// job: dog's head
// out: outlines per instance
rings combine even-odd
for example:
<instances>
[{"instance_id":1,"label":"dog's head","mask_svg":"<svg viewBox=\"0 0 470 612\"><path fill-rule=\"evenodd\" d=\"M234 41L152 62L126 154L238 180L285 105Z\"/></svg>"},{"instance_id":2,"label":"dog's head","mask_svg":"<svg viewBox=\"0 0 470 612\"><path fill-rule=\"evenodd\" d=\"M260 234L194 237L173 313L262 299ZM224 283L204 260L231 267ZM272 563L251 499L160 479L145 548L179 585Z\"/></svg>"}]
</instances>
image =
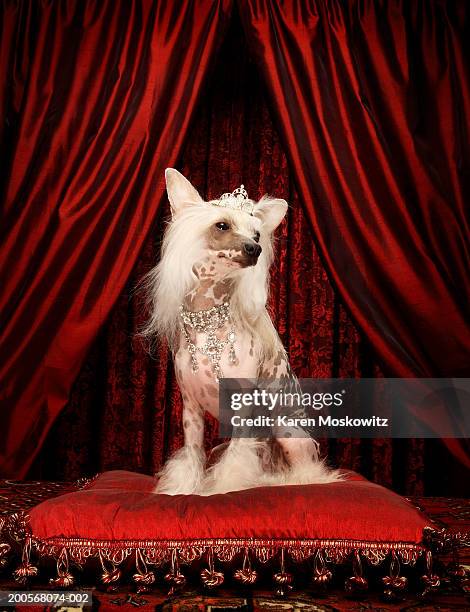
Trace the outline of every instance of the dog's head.
<instances>
[{"instance_id":1,"label":"dog's head","mask_svg":"<svg viewBox=\"0 0 470 612\"><path fill-rule=\"evenodd\" d=\"M180 327L179 312L180 305L202 276L217 281L221 279L233 281L231 299L231 312L237 321L249 328L259 324L258 335L263 338L259 350L269 358L280 348L277 335L268 317L264 316L269 289L269 269L273 256L273 232L286 214L288 204L283 200L265 196L258 202L245 199L246 193L242 192L244 206L238 207L238 202L214 200L205 202L188 180L177 171L170 168L165 172L168 195L171 207L172 219L167 228L163 240L160 262L147 274L142 283L147 295L150 317L142 331L142 336L153 337L155 333L161 337L166 337L173 348L177 345Z\"/></svg>"},{"instance_id":2,"label":"dog's head","mask_svg":"<svg viewBox=\"0 0 470 612\"><path fill-rule=\"evenodd\" d=\"M191 263L193 267L210 260L214 274L223 275L255 266L262 263L269 265L272 234L287 212L287 204L285 200L264 197L258 202L243 200L243 207L239 209L223 205L224 201L216 200L205 202L190 182L175 169L169 168L165 173L167 189L173 220L171 224L175 226L174 239L184 240L188 246L187 253L193 259Z\"/></svg>"}]
</instances>

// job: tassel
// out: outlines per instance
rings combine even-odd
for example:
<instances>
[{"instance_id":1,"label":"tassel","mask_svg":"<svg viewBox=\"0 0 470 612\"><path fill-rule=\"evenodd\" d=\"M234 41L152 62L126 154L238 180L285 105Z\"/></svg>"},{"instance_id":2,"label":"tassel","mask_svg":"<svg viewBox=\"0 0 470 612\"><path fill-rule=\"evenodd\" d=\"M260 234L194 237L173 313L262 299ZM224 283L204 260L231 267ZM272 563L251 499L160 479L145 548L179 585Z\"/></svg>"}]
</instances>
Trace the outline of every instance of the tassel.
<instances>
[{"instance_id":1,"label":"tassel","mask_svg":"<svg viewBox=\"0 0 470 612\"><path fill-rule=\"evenodd\" d=\"M182 588L186 583L186 579L184 575L180 572L179 567L177 556L177 550L173 548L171 559L171 568L169 573L164 576L165 581L169 583L171 586L168 594L171 596L175 593L178 588Z\"/></svg>"},{"instance_id":2,"label":"tassel","mask_svg":"<svg viewBox=\"0 0 470 612\"><path fill-rule=\"evenodd\" d=\"M359 595L363 593L367 590L368 586L367 580L363 577L362 572L362 566L359 551L354 551L353 564L353 571L354 575L346 579L345 584L345 589L348 594L355 595Z\"/></svg>"},{"instance_id":3,"label":"tassel","mask_svg":"<svg viewBox=\"0 0 470 612\"><path fill-rule=\"evenodd\" d=\"M214 566L213 551L212 547L209 547L208 552L208 562L209 568L202 570L200 574L203 585L207 588L215 588L221 585L224 581L224 574L221 572L216 572Z\"/></svg>"},{"instance_id":4,"label":"tassel","mask_svg":"<svg viewBox=\"0 0 470 612\"><path fill-rule=\"evenodd\" d=\"M280 572L274 574L273 578L278 586L276 593L279 596L284 597L292 588L293 576L290 572L286 572L285 567L285 550L283 547L281 550L281 563Z\"/></svg>"},{"instance_id":5,"label":"tassel","mask_svg":"<svg viewBox=\"0 0 470 612\"><path fill-rule=\"evenodd\" d=\"M258 575L256 571L252 569L250 560L249 555L248 547L246 547L245 550L242 568L243 569L239 569L234 572L234 578L242 584L245 585L251 585L255 583L257 579Z\"/></svg>"},{"instance_id":6,"label":"tassel","mask_svg":"<svg viewBox=\"0 0 470 612\"><path fill-rule=\"evenodd\" d=\"M313 572L312 581L314 585L321 588L325 588L327 584L331 581L332 577L332 572L326 567L326 563L322 549L318 549L315 556L314 564L314 568Z\"/></svg>"},{"instance_id":7,"label":"tassel","mask_svg":"<svg viewBox=\"0 0 470 612\"><path fill-rule=\"evenodd\" d=\"M61 552L56 564L57 570L57 577L49 579L49 584L54 587L64 588L68 588L74 584L74 577L69 571L69 566L67 550L64 546Z\"/></svg>"},{"instance_id":8,"label":"tassel","mask_svg":"<svg viewBox=\"0 0 470 612\"><path fill-rule=\"evenodd\" d=\"M406 588L409 580L404 576L400 576L400 564L395 551L392 551L392 556L390 566L390 571L389 575L381 579L385 587L383 595L387 601L398 601L403 598L402 593Z\"/></svg>"},{"instance_id":9,"label":"tassel","mask_svg":"<svg viewBox=\"0 0 470 612\"><path fill-rule=\"evenodd\" d=\"M11 549L10 545L6 543L1 543L0 546L0 569L6 566L7 564L7 556Z\"/></svg>"},{"instance_id":10,"label":"tassel","mask_svg":"<svg viewBox=\"0 0 470 612\"><path fill-rule=\"evenodd\" d=\"M99 552L99 557L102 569L102 573L100 579L103 585L105 585L108 592L112 592L117 590L116 583L120 580L121 576L121 570L114 564L110 564L113 566L109 569L106 567L101 550Z\"/></svg>"},{"instance_id":11,"label":"tassel","mask_svg":"<svg viewBox=\"0 0 470 612\"><path fill-rule=\"evenodd\" d=\"M136 549L136 565L137 573L133 574L133 579L137 586L137 593L145 592L149 590L149 586L155 582L155 576L154 572L148 570L148 569L140 549Z\"/></svg>"},{"instance_id":12,"label":"tassel","mask_svg":"<svg viewBox=\"0 0 470 612\"><path fill-rule=\"evenodd\" d=\"M74 584L74 576L70 573L64 573L56 578L52 578L48 581L51 586L63 588L68 588Z\"/></svg>"},{"instance_id":13,"label":"tassel","mask_svg":"<svg viewBox=\"0 0 470 612\"><path fill-rule=\"evenodd\" d=\"M28 578L36 576L38 573L38 567L34 566L29 563L22 563L18 569L14 571L14 577L17 582L24 584L26 583Z\"/></svg>"},{"instance_id":14,"label":"tassel","mask_svg":"<svg viewBox=\"0 0 470 612\"><path fill-rule=\"evenodd\" d=\"M438 588L441 582L440 578L437 574L433 574L432 569L432 555L431 551L426 551L426 569L427 573L422 576L421 579L424 584L424 591L422 594L423 596L428 594L429 592Z\"/></svg>"},{"instance_id":15,"label":"tassel","mask_svg":"<svg viewBox=\"0 0 470 612\"><path fill-rule=\"evenodd\" d=\"M23 548L22 557L22 562L19 568L15 570L13 574L15 581L16 581L22 584L27 584L28 578L37 576L38 572L38 568L30 563L31 543L31 538L27 537Z\"/></svg>"}]
</instances>

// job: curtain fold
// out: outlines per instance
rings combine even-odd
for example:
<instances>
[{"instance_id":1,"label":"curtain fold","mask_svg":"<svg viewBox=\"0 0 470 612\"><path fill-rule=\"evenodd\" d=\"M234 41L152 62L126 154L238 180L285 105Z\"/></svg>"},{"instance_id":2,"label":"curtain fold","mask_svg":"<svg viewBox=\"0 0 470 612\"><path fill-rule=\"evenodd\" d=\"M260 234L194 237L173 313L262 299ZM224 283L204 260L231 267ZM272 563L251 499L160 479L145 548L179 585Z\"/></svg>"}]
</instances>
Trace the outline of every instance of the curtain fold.
<instances>
[{"instance_id":1,"label":"curtain fold","mask_svg":"<svg viewBox=\"0 0 470 612\"><path fill-rule=\"evenodd\" d=\"M270 91L272 105L301 198L329 276L361 330L366 334L388 375L404 377L466 377L470 375L470 224L467 203L470 195L470 143L469 136L470 96L468 61L470 33L469 5L464 0L425 2L402 0L383 2L324 0L239 0L240 12L249 44ZM452 439L444 444L470 469L469 442Z\"/></svg>"},{"instance_id":2,"label":"curtain fold","mask_svg":"<svg viewBox=\"0 0 470 612\"><path fill-rule=\"evenodd\" d=\"M388 374L399 376L468 376L470 372L470 254L468 202L470 194L470 167L468 120L470 115L469 56L470 17L468 3L394 0L383 2L312 0L240 0L239 5L246 36L270 92L272 107L308 218L328 273L353 316L370 341Z\"/></svg>"},{"instance_id":3,"label":"curtain fold","mask_svg":"<svg viewBox=\"0 0 470 612\"><path fill-rule=\"evenodd\" d=\"M75 0L52 2L18 2L4 0L0 16L0 84L2 203L0 262L1 361L0 476L24 477L54 420L68 400L70 390L88 350L125 285L154 222L163 195L165 167L176 164L211 61L218 48L230 16L232 0L196 0L185 3L134 0L127 2Z\"/></svg>"},{"instance_id":4,"label":"curtain fold","mask_svg":"<svg viewBox=\"0 0 470 612\"><path fill-rule=\"evenodd\" d=\"M285 198L290 204L287 218L276 233L275 258L271 274L270 312L287 350L294 371L300 377L371 377L381 375L369 344L358 331L331 285L313 241L309 223L296 189L285 151L269 111L265 87L247 51L241 25L235 13L209 85L203 93L197 114L189 131L179 168L208 199L244 183L251 197L258 198L266 193ZM182 402L168 351L162 346L151 358L135 334L145 317L141 294L133 290L139 280L159 259L159 248L169 210L166 203L160 210L156 231L149 236L130 279L96 342L72 390L70 401L55 423L29 477L36 479L71 479L109 469L126 469L150 473L158 471L165 459L183 443ZM462 479L453 462L444 462L444 452L428 453L422 440L395 440L321 439L322 452L331 464L358 471L374 481L406 494L459 494ZM216 421L206 416L206 450L220 443Z\"/></svg>"},{"instance_id":5,"label":"curtain fold","mask_svg":"<svg viewBox=\"0 0 470 612\"><path fill-rule=\"evenodd\" d=\"M293 205L280 236L270 305L298 376L372 376L379 373L370 354L375 351L387 374L406 376L467 376L470 369L468 219L469 164L468 9L464 2L370 2L238 0L247 40L235 23L228 64L224 55L197 124L187 128L231 12L231 0L196 0L188 2L65 0L32 3L4 0L0 5L0 158L2 213L0 232L0 352L0 476L23 477L46 439L35 468L42 477L73 477L112 467L154 471L182 439L179 396L167 351L161 350L153 361L131 341L143 311L131 292L135 282L156 262L163 221L155 223L163 193L163 168L176 163L188 134L183 170L208 198L243 182L255 198L266 192L285 197ZM359 470L376 481L407 493L420 493L430 483L460 480L454 464L440 448L431 453L420 440L329 441L329 454L339 465ZM258 74L250 69L248 81L238 71L249 64L244 42L248 43L269 88L271 105L281 137L280 144L265 105ZM339 296L372 345L371 351L349 319ZM453 450L468 466L468 453L455 441ZM209 424L207 443L215 442L215 425ZM75 381L90 345L92 354Z\"/></svg>"}]
</instances>

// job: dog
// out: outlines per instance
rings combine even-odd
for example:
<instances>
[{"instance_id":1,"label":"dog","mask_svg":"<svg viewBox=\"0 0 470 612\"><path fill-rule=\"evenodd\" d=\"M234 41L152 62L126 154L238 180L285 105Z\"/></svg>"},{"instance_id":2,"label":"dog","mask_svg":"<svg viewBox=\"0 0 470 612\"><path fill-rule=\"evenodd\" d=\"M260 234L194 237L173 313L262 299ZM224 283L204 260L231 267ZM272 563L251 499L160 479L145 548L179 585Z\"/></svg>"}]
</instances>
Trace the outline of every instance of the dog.
<instances>
[{"instance_id":1,"label":"dog","mask_svg":"<svg viewBox=\"0 0 470 612\"><path fill-rule=\"evenodd\" d=\"M208 467L204 447L204 415L206 411L217 419L219 415L219 379L223 377L264 380L282 379L295 380L285 350L266 309L269 287L269 269L273 259L273 234L287 212L286 200L265 196L257 202L251 200L243 186L214 200L204 201L192 184L175 169L169 168L164 172L172 216L163 238L161 260L144 281L151 313L142 335L166 339L172 351L176 375L183 401L184 446L169 459L159 473L155 492L168 495L191 494L208 495L262 486L333 482L343 479L339 471L329 469L320 458L318 443L308 435L290 436L278 432L274 440L247 438L232 439L219 454L219 458Z\"/></svg>"}]
</instances>

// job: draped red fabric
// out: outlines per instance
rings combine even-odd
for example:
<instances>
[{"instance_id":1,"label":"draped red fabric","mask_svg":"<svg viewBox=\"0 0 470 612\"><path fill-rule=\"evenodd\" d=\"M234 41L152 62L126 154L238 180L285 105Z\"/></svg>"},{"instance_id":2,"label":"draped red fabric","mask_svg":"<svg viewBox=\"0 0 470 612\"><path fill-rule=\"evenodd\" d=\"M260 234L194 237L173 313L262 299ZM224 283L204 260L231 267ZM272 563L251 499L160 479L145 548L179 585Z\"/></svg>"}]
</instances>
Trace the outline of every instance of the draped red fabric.
<instances>
[{"instance_id":1,"label":"draped red fabric","mask_svg":"<svg viewBox=\"0 0 470 612\"><path fill-rule=\"evenodd\" d=\"M268 86L284 143L321 254L329 274L356 322L363 329L388 374L405 377L422 376L467 377L470 373L470 252L468 202L470 194L470 147L468 118L470 114L470 74L468 70L470 7L465 1L424 3L404 0L380 2L313 0L309 1L239 0L246 36ZM449 439L445 444L470 469L469 444Z\"/></svg>"},{"instance_id":2,"label":"draped red fabric","mask_svg":"<svg viewBox=\"0 0 470 612\"><path fill-rule=\"evenodd\" d=\"M232 0L199 0L183 3L149 1L75 0L56 2L16 2L7 0L2 3L0 19L0 96L2 168L1 310L2 316L1 346L0 475L23 477L58 413L68 400L70 389L91 344L121 292L155 220L162 194L164 168L176 163L212 57L224 33Z\"/></svg>"},{"instance_id":3,"label":"draped red fabric","mask_svg":"<svg viewBox=\"0 0 470 612\"><path fill-rule=\"evenodd\" d=\"M424 3L404 0L381 2L313 0L240 0L239 7L247 38L268 87L283 142L322 257L331 278L353 316L367 336L388 373L400 376L468 376L470 372L470 320L468 306L470 299L470 250L468 210L470 165L468 121L470 114L470 76L468 71L470 7L466 1Z\"/></svg>"},{"instance_id":4,"label":"draped red fabric","mask_svg":"<svg viewBox=\"0 0 470 612\"><path fill-rule=\"evenodd\" d=\"M186 134L182 161L178 166L208 198L244 182L253 198L267 192L287 199L292 205L278 235L270 307L298 376L351 377L380 375L370 346L351 320L328 276L339 286L325 256L312 243L321 236L310 221L311 208L320 204L295 188L297 171L277 108L285 103L282 93L270 102L282 136L281 142L264 98L264 86L246 51L246 44L257 40L249 29L246 42L235 19L212 80L201 81L217 34L222 35L229 7L226 2L200 3L177 7L164 36L158 38L158 23L171 13L171 7L153 3L55 2L56 12L46 3L7 3L3 5L0 67L2 116L0 153L5 195L15 175L18 179L3 226L5 236L24 225L12 252L24 269L10 263L1 276L18 275L1 318L14 322L1 357L15 360L16 369L1 390L8 400L0 411L0 448L10 475L22 474L32 457L20 456L43 445L28 476L47 478L75 478L107 469L121 468L152 473L182 441L181 402L168 353L163 347L152 359L134 336L145 315L134 284L157 262L167 206L158 207L162 190L162 168L175 162ZM371 479L408 494L460 494L466 484L452 459L431 440L322 440L331 462L360 471ZM437 186L445 179L439 146L449 122L430 135L429 106L438 102L441 116L446 107L441 94L423 102L423 117L415 109L427 75L415 61L408 98L416 150L435 162L428 170ZM455 118L456 162L447 171L462 174L468 167L467 127L457 105L465 103L456 96L447 112ZM453 217L441 221L444 195L450 211L454 201L447 188L438 189L427 210L437 240L448 240L443 230ZM431 43L449 55L436 79L436 90L462 63L439 29ZM55 385L64 379L63 410L55 402L53 415L38 407L43 397L54 399L54 388L44 387L45 375L39 375L36 400L33 379L36 365ZM393 169L405 194L422 194L406 166ZM388 140L379 142L400 161L400 136L384 121ZM67 348L60 370L43 366L50 347ZM341 129L340 116L328 110L332 93L325 87L324 113L328 111L329 130ZM424 41L417 32L400 48L399 57ZM34 421L59 415L46 438L36 435L48 428ZM99 332L71 389L70 383L97 328ZM360 121L348 135L362 148L363 127ZM406 199L415 224L424 227L415 201ZM217 442L216 426L209 420L206 438L208 446ZM196 93L202 99L198 115L187 129ZM387 37L391 25L378 19L376 36ZM162 66L153 52L144 54L144 47L158 50L172 65ZM341 213L344 199L333 199L328 210ZM330 256L340 257L342 242L329 244ZM383 82L369 82L375 104ZM331 71L333 60L323 53L316 60ZM375 172L373 188L386 193L380 174ZM412 28L415 10L405 8L407 29ZM355 292L352 265L343 281ZM328 3L332 18L347 8ZM455 28L457 18L448 4L449 27ZM360 161L376 172L377 159ZM19 433L4 440L12 422ZM375 3L380 16L389 19L381 3ZM88 43L85 54L78 53L90 36L96 44ZM362 3L357 10L370 12L374 6ZM425 350L417 334L415 351ZM63 242L57 244L56 229L62 231ZM432 331L440 342L440 323ZM340 35L340 24L333 21L331 27ZM455 293L467 291L455 281ZM71 18L88 14L86 22ZM344 165L348 180L355 175ZM315 5L304 3L305 14ZM386 111L376 107L374 118ZM454 244L448 257L457 257ZM82 131L86 141L73 137ZM201 57L193 56L199 43ZM425 343L434 355L431 339ZM14 458L16 440L21 447Z\"/></svg>"},{"instance_id":5,"label":"draped red fabric","mask_svg":"<svg viewBox=\"0 0 470 612\"><path fill-rule=\"evenodd\" d=\"M241 25L235 14L210 81L202 93L200 106L188 134L179 167L208 199L244 183L250 196L258 198L266 192L286 199L290 205L287 218L277 233L269 306L296 373L303 377L371 377L380 374L369 344L353 324L337 293L333 290L312 238L311 228L296 191L291 170L267 103L265 88L247 52ZM110 469L126 469L150 474L158 470L168 455L183 444L181 398L167 350L163 346L151 358L135 334L145 315L140 294L134 290L138 281L158 261L161 238L169 212L167 204L161 208L155 231L148 237L132 275L95 343L72 390L69 403L59 416L47 439L29 476L44 479L72 479ZM358 471L373 481L407 494L458 494L464 480L443 448L435 452L421 440L380 440L341 439L321 441L322 450L332 464ZM206 436L207 449L218 443L216 424L208 417Z\"/></svg>"}]
</instances>

